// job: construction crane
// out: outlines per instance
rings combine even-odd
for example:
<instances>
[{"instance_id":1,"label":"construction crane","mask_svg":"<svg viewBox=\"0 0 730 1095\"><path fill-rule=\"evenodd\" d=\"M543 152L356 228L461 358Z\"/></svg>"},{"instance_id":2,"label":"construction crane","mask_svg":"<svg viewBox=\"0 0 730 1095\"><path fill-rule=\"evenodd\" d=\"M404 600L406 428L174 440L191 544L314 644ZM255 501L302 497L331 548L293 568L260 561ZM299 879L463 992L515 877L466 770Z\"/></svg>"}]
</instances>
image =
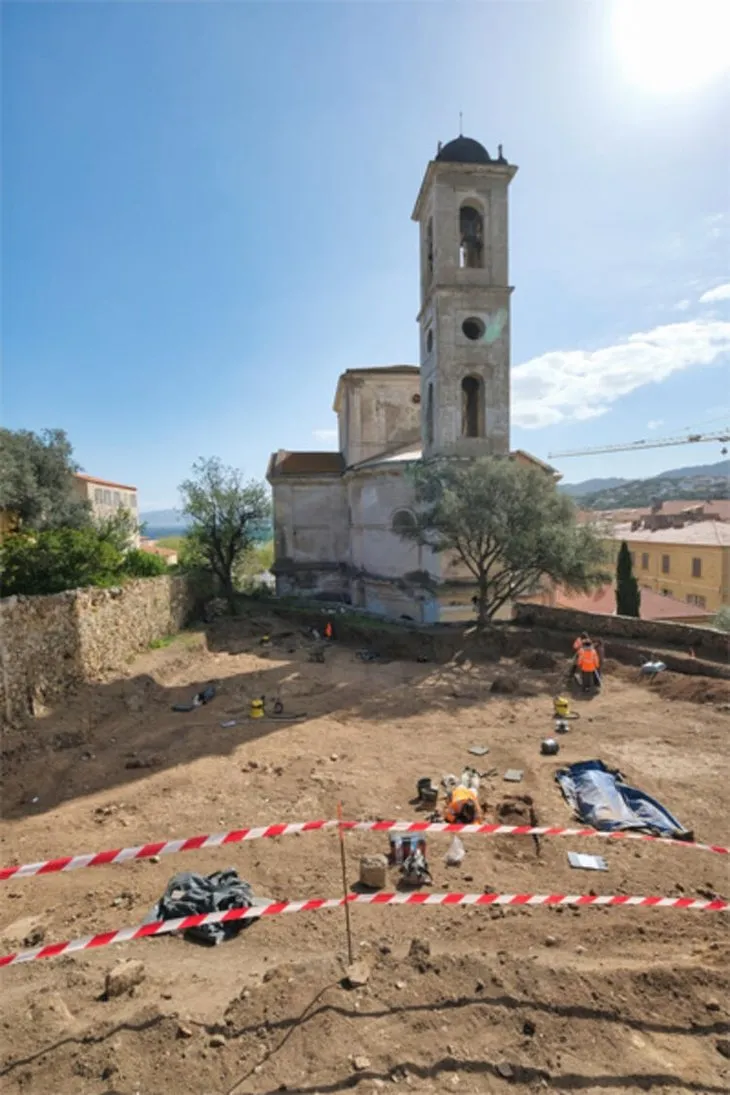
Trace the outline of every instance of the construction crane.
<instances>
[{"instance_id":1,"label":"construction crane","mask_svg":"<svg viewBox=\"0 0 730 1095\"><path fill-rule=\"evenodd\" d=\"M552 452L548 454L548 459L602 454L629 451L640 451L653 448L704 442L719 442L724 444L730 441L730 428L716 433L699 433L676 437L651 440L643 440L627 443L576 450ZM724 447L721 451L723 456L727 454L728 449Z\"/></svg>"}]
</instances>

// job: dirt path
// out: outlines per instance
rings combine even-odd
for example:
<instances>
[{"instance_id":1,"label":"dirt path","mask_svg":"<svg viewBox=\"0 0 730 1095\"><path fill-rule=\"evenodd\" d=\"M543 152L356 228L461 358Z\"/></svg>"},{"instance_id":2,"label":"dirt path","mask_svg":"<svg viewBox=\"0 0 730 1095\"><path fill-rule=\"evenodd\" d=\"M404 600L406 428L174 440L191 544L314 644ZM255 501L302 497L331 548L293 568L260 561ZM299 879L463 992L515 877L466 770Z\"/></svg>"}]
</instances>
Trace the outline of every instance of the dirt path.
<instances>
[{"instance_id":1,"label":"dirt path","mask_svg":"<svg viewBox=\"0 0 730 1095\"><path fill-rule=\"evenodd\" d=\"M236 939L209 950L170 936L0 971L3 991L0 1092L99 1095L301 1092L376 1091L395 1082L416 1091L727 1092L730 1088L730 1061L716 1048L730 1037L727 915L628 909L352 909L356 946L372 968L368 985L350 992L340 986L345 947L340 911L282 917L253 925ZM551 704L563 667L533 671L511 661L489 666L364 662L351 650L332 646L323 665L309 660L313 644L298 634L283 635L265 650L255 634L221 625L206 651L190 638L139 659L126 678L93 688L28 730L6 735L2 861L19 862L249 825L332 817L341 798L347 818L411 818L416 779L461 770L473 742L490 746L482 767L499 771L483 785L490 820L510 820L505 794L531 795L541 824L572 823L553 778L558 764L598 756L661 800L701 839L728 844L728 715L721 705L687 703L617 674L597 699L581 705L557 759L540 757L539 742L552 729ZM39 937L51 942L141 922L174 872L234 866L258 894L279 899L337 895L341 890L337 835L328 831L0 885L0 949L3 954ZM543 840L538 851L530 838L470 837L461 868L444 866L448 837L428 841L435 890L644 893L730 896L727 859L692 850L629 842ZM101 1002L105 972L126 956L144 961L145 978L132 995ZM307 718L292 723L252 723L245 718L251 697L263 693ZM379 834L348 835L349 882L356 882L358 856L388 848ZM213 678L220 688L213 704L186 715L169 710ZM570 870L567 850L601 852L610 864L606 875ZM492 682L504 674L516 678L517 695L492 694ZM500 778L510 766L526 773L518 789ZM408 956L414 937L424 945Z\"/></svg>"}]
</instances>

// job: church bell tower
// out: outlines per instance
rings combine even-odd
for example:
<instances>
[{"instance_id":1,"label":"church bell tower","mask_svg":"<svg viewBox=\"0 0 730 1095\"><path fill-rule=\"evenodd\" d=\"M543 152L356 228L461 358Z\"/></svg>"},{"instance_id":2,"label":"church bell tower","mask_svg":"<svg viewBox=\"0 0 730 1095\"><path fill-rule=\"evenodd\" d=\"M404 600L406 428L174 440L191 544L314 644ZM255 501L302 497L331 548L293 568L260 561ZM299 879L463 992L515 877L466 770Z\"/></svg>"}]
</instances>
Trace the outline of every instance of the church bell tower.
<instances>
[{"instance_id":1,"label":"church bell tower","mask_svg":"<svg viewBox=\"0 0 730 1095\"><path fill-rule=\"evenodd\" d=\"M442 147L428 165L412 216L420 226L421 294L419 316L422 443L424 457L453 455L466 456L501 455L509 453L510 353L510 289L508 275L508 186L518 169L503 157L501 145L495 160L478 141L461 136Z\"/></svg>"}]
</instances>

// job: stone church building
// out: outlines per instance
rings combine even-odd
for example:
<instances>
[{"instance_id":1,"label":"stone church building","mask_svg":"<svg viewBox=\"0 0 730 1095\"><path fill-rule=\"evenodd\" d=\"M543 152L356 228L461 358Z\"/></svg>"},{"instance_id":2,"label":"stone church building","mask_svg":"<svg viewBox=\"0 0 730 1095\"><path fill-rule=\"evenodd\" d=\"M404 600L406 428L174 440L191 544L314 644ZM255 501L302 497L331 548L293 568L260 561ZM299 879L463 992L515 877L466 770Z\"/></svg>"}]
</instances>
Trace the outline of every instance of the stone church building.
<instances>
[{"instance_id":1,"label":"stone church building","mask_svg":"<svg viewBox=\"0 0 730 1095\"><path fill-rule=\"evenodd\" d=\"M342 601L391 617L406 616L423 623L469 616L474 588L451 558L440 557L400 537L398 527L413 520L414 495L407 468L415 462L436 455L507 455L510 451L510 288L508 270L508 188L517 171L501 154L494 160L479 142L462 136L441 147L426 169L412 215L420 233L420 365L350 368L339 377L333 405L338 418L339 452L275 452L270 458L267 475L273 491L276 592ZM422 583L425 572L436 581L437 594ZM515 458L541 464L520 451Z\"/></svg>"}]
</instances>

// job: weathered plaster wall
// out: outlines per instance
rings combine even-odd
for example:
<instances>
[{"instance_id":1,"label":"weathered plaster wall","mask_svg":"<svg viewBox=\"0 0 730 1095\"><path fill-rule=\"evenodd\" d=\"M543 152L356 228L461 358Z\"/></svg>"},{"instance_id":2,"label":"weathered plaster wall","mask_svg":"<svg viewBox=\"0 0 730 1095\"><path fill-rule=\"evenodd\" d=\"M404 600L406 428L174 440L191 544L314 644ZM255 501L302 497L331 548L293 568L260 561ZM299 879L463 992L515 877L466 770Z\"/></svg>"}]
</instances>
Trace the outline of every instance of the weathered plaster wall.
<instances>
[{"instance_id":1,"label":"weathered plaster wall","mask_svg":"<svg viewBox=\"0 0 730 1095\"><path fill-rule=\"evenodd\" d=\"M55 702L79 683L101 679L122 669L133 655L147 648L152 640L177 631L184 625L193 608L191 591L185 578L162 576L133 582L117 589L84 589L48 596L7 598L0 601L0 718L7 723L17 722Z\"/></svg>"},{"instance_id":2,"label":"weathered plaster wall","mask_svg":"<svg viewBox=\"0 0 730 1095\"><path fill-rule=\"evenodd\" d=\"M436 618L431 607L432 599L427 592L409 587L403 588L395 583L365 579L358 584L361 589L358 606L380 615L395 619L406 618L416 623L434 623Z\"/></svg>"},{"instance_id":3,"label":"weathered plaster wall","mask_svg":"<svg viewBox=\"0 0 730 1095\"><path fill-rule=\"evenodd\" d=\"M420 436L420 404L413 399L419 395L420 385L418 373L390 373L385 369L379 376L377 372L347 375L344 387L344 394L339 412L341 445L346 464L350 466Z\"/></svg>"},{"instance_id":4,"label":"weathered plaster wall","mask_svg":"<svg viewBox=\"0 0 730 1095\"><path fill-rule=\"evenodd\" d=\"M345 561L348 556L347 510L344 484L340 478L319 479L309 477L275 482L273 489L275 550L277 560L289 559L296 563L331 562Z\"/></svg>"},{"instance_id":5,"label":"weathered plaster wall","mask_svg":"<svg viewBox=\"0 0 730 1095\"><path fill-rule=\"evenodd\" d=\"M346 493L343 479L332 477L319 479L311 477L276 481L273 487L275 556L274 570L279 595L293 595L305 592L311 594L331 594L338 598L349 591L343 569L349 561L349 541Z\"/></svg>"},{"instance_id":6,"label":"weathered plaster wall","mask_svg":"<svg viewBox=\"0 0 730 1095\"><path fill-rule=\"evenodd\" d=\"M392 530L393 516L400 510L413 510L414 496L412 485L401 470L360 473L348 480L348 500L351 522L351 562L354 567L363 569L374 575L397 578L409 572L423 569L423 552L417 545L403 539Z\"/></svg>"}]
</instances>

